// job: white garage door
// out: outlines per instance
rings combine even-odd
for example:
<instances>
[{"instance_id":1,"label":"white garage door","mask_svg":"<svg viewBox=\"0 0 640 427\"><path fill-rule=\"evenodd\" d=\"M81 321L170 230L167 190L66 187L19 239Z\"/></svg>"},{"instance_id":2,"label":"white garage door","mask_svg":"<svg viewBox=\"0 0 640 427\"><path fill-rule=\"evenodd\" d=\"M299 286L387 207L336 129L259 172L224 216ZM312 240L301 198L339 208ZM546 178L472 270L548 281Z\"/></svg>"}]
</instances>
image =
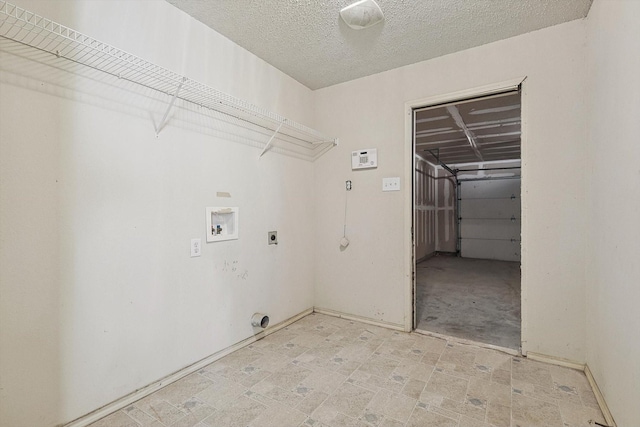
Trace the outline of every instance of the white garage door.
<instances>
[{"instance_id":1,"label":"white garage door","mask_svg":"<svg viewBox=\"0 0 640 427\"><path fill-rule=\"evenodd\" d=\"M506 179L493 178L489 180L480 180L460 181L459 192L460 248L462 257L467 258L492 259L510 261L520 261L520 241L521 219L520 179Z\"/></svg>"}]
</instances>

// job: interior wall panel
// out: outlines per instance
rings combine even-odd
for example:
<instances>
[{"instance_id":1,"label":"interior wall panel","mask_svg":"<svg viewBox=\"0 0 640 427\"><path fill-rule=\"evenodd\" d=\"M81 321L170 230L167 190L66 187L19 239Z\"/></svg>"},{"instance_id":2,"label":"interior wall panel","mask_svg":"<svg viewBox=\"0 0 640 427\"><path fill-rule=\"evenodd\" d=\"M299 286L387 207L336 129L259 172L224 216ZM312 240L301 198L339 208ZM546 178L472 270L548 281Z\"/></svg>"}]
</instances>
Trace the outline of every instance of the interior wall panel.
<instances>
[{"instance_id":1,"label":"interior wall panel","mask_svg":"<svg viewBox=\"0 0 640 427\"><path fill-rule=\"evenodd\" d=\"M415 188L414 193L415 197L414 206L415 214L414 221L415 259L420 260L425 259L435 252L436 248L436 230L435 214L436 204L435 167L422 159L416 157L415 178Z\"/></svg>"},{"instance_id":2,"label":"interior wall panel","mask_svg":"<svg viewBox=\"0 0 640 427\"><path fill-rule=\"evenodd\" d=\"M587 40L589 112L587 123L589 137L585 149L589 154L589 160L585 167L588 172L585 184L588 201L583 213L588 219L587 233L586 292L587 363L618 426L640 426L640 341L637 333L640 329L640 264L637 259L640 249L640 165L640 146L638 138L640 131L640 54L640 2L619 0L594 0L587 21ZM562 186L571 191L570 198L575 197L574 189ZM576 220L568 217L567 222Z\"/></svg>"},{"instance_id":3,"label":"interior wall panel","mask_svg":"<svg viewBox=\"0 0 640 427\"><path fill-rule=\"evenodd\" d=\"M455 209L456 209L456 189L453 179L446 178L452 175L440 166L437 170L439 178L437 182L437 199L436 250L439 252L456 252L456 247L457 233Z\"/></svg>"}]
</instances>

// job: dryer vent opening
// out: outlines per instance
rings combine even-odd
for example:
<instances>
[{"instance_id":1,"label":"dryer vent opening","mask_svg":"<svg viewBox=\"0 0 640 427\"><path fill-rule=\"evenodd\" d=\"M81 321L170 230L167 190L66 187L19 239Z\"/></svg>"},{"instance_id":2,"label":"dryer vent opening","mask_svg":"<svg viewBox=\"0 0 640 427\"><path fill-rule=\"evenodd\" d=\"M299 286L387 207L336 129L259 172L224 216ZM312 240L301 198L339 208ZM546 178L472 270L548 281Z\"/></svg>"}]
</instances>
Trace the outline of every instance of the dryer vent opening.
<instances>
[{"instance_id":1,"label":"dryer vent opening","mask_svg":"<svg viewBox=\"0 0 640 427\"><path fill-rule=\"evenodd\" d=\"M259 327L263 329L267 328L269 324L269 318L267 315L260 313L256 313L252 316L251 323L253 327Z\"/></svg>"}]
</instances>

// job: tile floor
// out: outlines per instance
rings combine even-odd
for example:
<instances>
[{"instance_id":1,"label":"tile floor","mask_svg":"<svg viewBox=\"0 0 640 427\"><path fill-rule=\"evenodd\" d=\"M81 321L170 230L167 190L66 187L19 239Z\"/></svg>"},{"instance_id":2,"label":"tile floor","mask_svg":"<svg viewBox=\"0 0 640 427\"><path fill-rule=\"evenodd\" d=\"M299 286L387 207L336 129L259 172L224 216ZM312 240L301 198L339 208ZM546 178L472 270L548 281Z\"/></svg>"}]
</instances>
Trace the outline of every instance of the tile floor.
<instances>
[{"instance_id":1,"label":"tile floor","mask_svg":"<svg viewBox=\"0 0 640 427\"><path fill-rule=\"evenodd\" d=\"M95 423L90 427L270 427L423 427L491 427L560 427L589 426L589 420L605 423L584 373L578 371L514 357L492 350L449 342L437 338L404 333L319 314L313 314L253 344L233 353L135 403Z\"/></svg>"}]
</instances>

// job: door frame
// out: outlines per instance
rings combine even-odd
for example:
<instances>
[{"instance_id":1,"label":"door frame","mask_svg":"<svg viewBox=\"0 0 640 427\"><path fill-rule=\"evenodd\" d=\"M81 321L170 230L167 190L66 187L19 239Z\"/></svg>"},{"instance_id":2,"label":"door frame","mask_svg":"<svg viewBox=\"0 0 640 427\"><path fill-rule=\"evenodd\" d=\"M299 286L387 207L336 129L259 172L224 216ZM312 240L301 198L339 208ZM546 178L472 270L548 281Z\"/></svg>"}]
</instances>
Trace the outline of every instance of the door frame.
<instances>
[{"instance_id":1,"label":"door frame","mask_svg":"<svg viewBox=\"0 0 640 427\"><path fill-rule=\"evenodd\" d=\"M405 154L404 177L404 182L412 184L405 186L404 197L404 257L405 263L404 267L405 319L404 329L408 332L415 330L415 254L414 225L415 153L415 147L413 137L413 113L415 109L472 98L486 96L520 88L521 94L521 177L522 181L521 199L522 209L521 232L521 339L522 351L525 355L528 331L526 304L527 298L527 283L526 218L526 173L527 133L526 128L527 122L527 106L526 75L512 79L481 86L417 99L406 102L404 107L405 123L405 139L404 150Z\"/></svg>"}]
</instances>

